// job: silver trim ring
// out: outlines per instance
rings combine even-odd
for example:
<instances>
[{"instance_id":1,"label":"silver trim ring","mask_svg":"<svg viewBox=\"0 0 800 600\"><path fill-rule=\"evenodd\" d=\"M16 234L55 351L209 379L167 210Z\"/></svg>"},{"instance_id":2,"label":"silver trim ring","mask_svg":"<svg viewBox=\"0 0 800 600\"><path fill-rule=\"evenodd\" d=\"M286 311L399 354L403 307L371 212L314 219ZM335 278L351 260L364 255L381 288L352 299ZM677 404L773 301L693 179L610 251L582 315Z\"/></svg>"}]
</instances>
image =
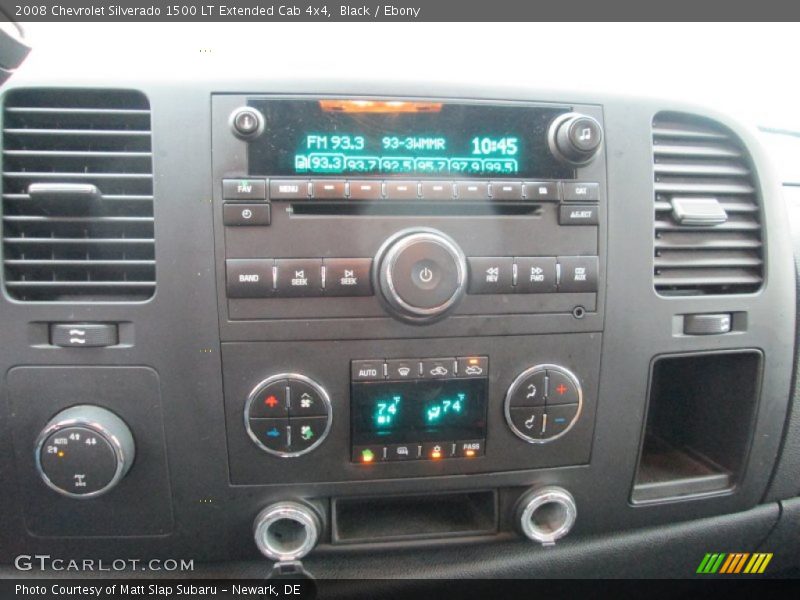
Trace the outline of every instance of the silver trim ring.
<instances>
[{"instance_id":1,"label":"silver trim ring","mask_svg":"<svg viewBox=\"0 0 800 600\"><path fill-rule=\"evenodd\" d=\"M525 442L533 444L544 444L558 439L567 434L575 425L582 413L583 405L583 396L581 384L576 375L569 370L562 366L553 364L540 364L529 368L518 375L507 390L504 403L504 412L507 423L512 432ZM520 386L531 376L537 373L546 370L556 371L567 377L576 387L578 398L578 407L575 415L569 425L560 433L552 437L540 438L533 438L526 435L515 426L511 418L510 407L511 398ZM526 408L524 407L512 407L515 408Z\"/></svg>"},{"instance_id":2,"label":"silver trim ring","mask_svg":"<svg viewBox=\"0 0 800 600\"><path fill-rule=\"evenodd\" d=\"M104 494L116 486L127 473L134 462L135 454L135 447L132 435L126 423L112 411L93 405L78 405L61 411L50 420L37 438L35 445L35 462L37 471L44 482L49 488L64 496L79 499L90 499ZM41 461L41 453L44 443L54 432L70 427L84 427L101 436L111 447L116 459L116 469L112 478L103 488L84 494L70 492L54 484L44 471ZM111 429L118 429L119 435L115 434ZM122 441L119 436L127 438Z\"/></svg>"},{"instance_id":3,"label":"silver trim ring","mask_svg":"<svg viewBox=\"0 0 800 600\"><path fill-rule=\"evenodd\" d=\"M389 240L389 247L380 262L380 278L385 281L392 296L386 298L389 303L395 305L415 317L430 318L444 313L458 301L463 294L465 285L467 268L466 257L459 247L444 234L436 230L413 230L401 233ZM411 245L420 242L429 242L438 245L451 255L456 265L457 277L456 288L451 296L444 302L436 307L428 308L417 307L406 302L399 294L393 281L392 272L400 253Z\"/></svg>"},{"instance_id":4,"label":"silver trim ring","mask_svg":"<svg viewBox=\"0 0 800 600\"><path fill-rule=\"evenodd\" d=\"M521 501L520 506L524 506L520 512L519 521L522 532L529 539L547 545L553 544L559 539L567 535L572 528L577 518L577 508L573 496L565 489L555 486L551 486L532 491L525 495ZM554 530L546 531L536 525L533 520L534 513L545 504L557 504L564 509L564 519Z\"/></svg>"},{"instance_id":5,"label":"silver trim ring","mask_svg":"<svg viewBox=\"0 0 800 600\"><path fill-rule=\"evenodd\" d=\"M324 388L315 381L301 374L293 373L282 373L268 377L255 386L250 393L245 404L244 415L244 427L251 440L262 450L270 454L284 458L292 458L301 456L314 450L327 438L332 425L333 411L329 396ZM320 437L310 446L298 452L278 451L265 446L251 428L249 422L249 415L251 407L261 389L282 379L301 381L314 389L322 400L327 410L327 421L325 429Z\"/></svg>"},{"instance_id":6,"label":"silver trim ring","mask_svg":"<svg viewBox=\"0 0 800 600\"><path fill-rule=\"evenodd\" d=\"M309 508L297 502L286 501L277 503L264 508L255 518L254 527L254 534L255 542L260 552L268 558L278 561L288 561L303 558L315 547L320 535L320 522L318 516ZM300 523L304 528L305 536L302 542L294 550L276 547L270 539L269 530L276 522L286 519Z\"/></svg>"},{"instance_id":7,"label":"silver trim ring","mask_svg":"<svg viewBox=\"0 0 800 600\"><path fill-rule=\"evenodd\" d=\"M547 136L548 145L551 152L556 158L560 160L576 166L582 166L591 162L602 150L603 146L602 142L604 133L602 127L597 119L589 115L575 112L569 112L558 116L551 123L548 129ZM567 121L576 117L585 118L595 121L600 132L600 143L597 149L590 154L585 160L574 160L564 155L558 147L556 141L556 137L561 126Z\"/></svg>"}]
</instances>

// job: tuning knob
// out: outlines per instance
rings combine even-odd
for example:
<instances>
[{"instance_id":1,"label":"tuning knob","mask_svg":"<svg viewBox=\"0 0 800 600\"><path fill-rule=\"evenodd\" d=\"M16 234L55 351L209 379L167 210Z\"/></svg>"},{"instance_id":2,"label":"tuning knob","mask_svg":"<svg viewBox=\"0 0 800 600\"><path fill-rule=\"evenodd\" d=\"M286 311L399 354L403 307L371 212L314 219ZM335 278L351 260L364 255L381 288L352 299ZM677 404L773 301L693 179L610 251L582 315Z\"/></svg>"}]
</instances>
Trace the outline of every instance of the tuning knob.
<instances>
[{"instance_id":1,"label":"tuning knob","mask_svg":"<svg viewBox=\"0 0 800 600\"><path fill-rule=\"evenodd\" d=\"M35 458L38 471L46 485L57 492L68 497L84 499L96 497L109 491L118 484L131 467L135 454L135 445L130 429L120 417L101 407L90 405L78 405L60 412L49 421L38 437L35 449Z\"/></svg>"},{"instance_id":2,"label":"tuning knob","mask_svg":"<svg viewBox=\"0 0 800 600\"><path fill-rule=\"evenodd\" d=\"M589 116L577 113L567 113L558 117L551 123L548 133L548 141L550 149L554 156L564 162L577 166L589 163L600 151L603 134L601 125L597 120Z\"/></svg>"},{"instance_id":3,"label":"tuning knob","mask_svg":"<svg viewBox=\"0 0 800 600\"><path fill-rule=\"evenodd\" d=\"M375 277L379 284L382 300L387 309L397 318L413 323L428 323L442 318L453 309L464 295L467 275L466 257L454 240L442 232L432 229L419 228L400 232L385 242L374 261Z\"/></svg>"}]
</instances>

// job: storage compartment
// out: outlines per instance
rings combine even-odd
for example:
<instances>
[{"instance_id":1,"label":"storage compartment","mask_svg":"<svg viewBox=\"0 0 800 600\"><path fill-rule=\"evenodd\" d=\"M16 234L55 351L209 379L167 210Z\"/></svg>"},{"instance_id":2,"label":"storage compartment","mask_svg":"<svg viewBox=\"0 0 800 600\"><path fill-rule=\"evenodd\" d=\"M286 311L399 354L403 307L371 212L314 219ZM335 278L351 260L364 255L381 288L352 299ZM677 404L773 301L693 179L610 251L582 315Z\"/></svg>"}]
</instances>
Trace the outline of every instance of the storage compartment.
<instances>
[{"instance_id":1,"label":"storage compartment","mask_svg":"<svg viewBox=\"0 0 800 600\"><path fill-rule=\"evenodd\" d=\"M334 543L363 543L410 539L438 538L464 536L493 535L497 530L497 500L495 491L405 496L375 497L335 499L332 506L333 524L332 534Z\"/></svg>"},{"instance_id":2,"label":"storage compartment","mask_svg":"<svg viewBox=\"0 0 800 600\"><path fill-rule=\"evenodd\" d=\"M647 420L638 469L632 493L633 503L644 503L727 491L732 489L741 475L751 440L760 384L762 355L757 350L660 357L654 361L652 369Z\"/></svg>"}]
</instances>

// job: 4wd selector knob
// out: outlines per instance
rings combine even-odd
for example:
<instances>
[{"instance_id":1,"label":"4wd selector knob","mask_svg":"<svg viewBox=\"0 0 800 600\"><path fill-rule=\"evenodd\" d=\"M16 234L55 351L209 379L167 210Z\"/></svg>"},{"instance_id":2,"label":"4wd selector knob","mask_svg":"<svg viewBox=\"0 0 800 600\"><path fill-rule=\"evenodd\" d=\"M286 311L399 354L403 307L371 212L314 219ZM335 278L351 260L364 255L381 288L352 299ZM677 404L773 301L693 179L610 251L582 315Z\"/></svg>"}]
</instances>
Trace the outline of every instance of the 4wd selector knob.
<instances>
[{"instance_id":1,"label":"4wd selector knob","mask_svg":"<svg viewBox=\"0 0 800 600\"><path fill-rule=\"evenodd\" d=\"M50 488L66 496L83 499L96 497L109 491L126 475L134 460L135 448L131 431L122 419L107 409L92 405L79 405L61 411L49 421L38 437L35 449L35 461L41 477Z\"/></svg>"},{"instance_id":2,"label":"4wd selector knob","mask_svg":"<svg viewBox=\"0 0 800 600\"><path fill-rule=\"evenodd\" d=\"M600 123L595 119L589 116L577 113L567 113L558 117L551 123L548 134L548 142L552 153L562 161L574 165L582 165L591 161L600 150L603 134Z\"/></svg>"},{"instance_id":3,"label":"4wd selector knob","mask_svg":"<svg viewBox=\"0 0 800 600\"><path fill-rule=\"evenodd\" d=\"M465 255L453 239L441 232L433 229L419 228L400 232L386 241L379 251L374 264L375 280L379 282L380 298L393 315L403 320L414 323L427 323L441 318L454 308L465 292L467 267Z\"/></svg>"}]
</instances>

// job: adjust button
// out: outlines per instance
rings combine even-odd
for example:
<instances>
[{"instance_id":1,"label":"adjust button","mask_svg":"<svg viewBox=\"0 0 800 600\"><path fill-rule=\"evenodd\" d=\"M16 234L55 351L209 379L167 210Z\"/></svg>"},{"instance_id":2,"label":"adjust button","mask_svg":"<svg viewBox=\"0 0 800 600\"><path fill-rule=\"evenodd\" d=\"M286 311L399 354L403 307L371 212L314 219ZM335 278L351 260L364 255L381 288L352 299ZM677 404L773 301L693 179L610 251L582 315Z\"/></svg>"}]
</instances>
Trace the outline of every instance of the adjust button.
<instances>
[{"instance_id":1,"label":"adjust button","mask_svg":"<svg viewBox=\"0 0 800 600\"><path fill-rule=\"evenodd\" d=\"M325 295L332 296L369 296L373 294L370 278L370 271L372 260L368 258L342 258L330 259L326 258L322 261L325 268Z\"/></svg>"},{"instance_id":2,"label":"adjust button","mask_svg":"<svg viewBox=\"0 0 800 600\"><path fill-rule=\"evenodd\" d=\"M322 259L276 259L275 264L277 268L276 289L277 295L283 297L305 297L322 295L322 284L321 275Z\"/></svg>"},{"instance_id":3,"label":"adjust button","mask_svg":"<svg viewBox=\"0 0 800 600\"><path fill-rule=\"evenodd\" d=\"M533 439L541 439L545 436L545 411L544 407L535 407L510 408L509 411L511 422L516 430L524 436Z\"/></svg>"},{"instance_id":4,"label":"adjust button","mask_svg":"<svg viewBox=\"0 0 800 600\"><path fill-rule=\"evenodd\" d=\"M324 436L328 421L327 417L323 416L315 417L291 417L288 422L290 430L289 441L289 452L302 452L315 444Z\"/></svg>"},{"instance_id":5,"label":"adjust button","mask_svg":"<svg viewBox=\"0 0 800 600\"><path fill-rule=\"evenodd\" d=\"M550 369L548 373L547 405L568 404L577 404L579 401L578 391L572 379L561 372L556 370Z\"/></svg>"},{"instance_id":6,"label":"adjust button","mask_svg":"<svg viewBox=\"0 0 800 600\"><path fill-rule=\"evenodd\" d=\"M274 261L270 259L227 259L226 264L226 285L228 298L242 298L265 297L271 295L273 288L273 276L272 272Z\"/></svg>"},{"instance_id":7,"label":"adjust button","mask_svg":"<svg viewBox=\"0 0 800 600\"><path fill-rule=\"evenodd\" d=\"M515 387L509 401L510 407L535 406L544 405L547 392L547 382L545 369L533 373L529 375Z\"/></svg>"},{"instance_id":8,"label":"adjust button","mask_svg":"<svg viewBox=\"0 0 800 600\"><path fill-rule=\"evenodd\" d=\"M513 292L513 259L509 257L469 257L468 261L470 273L469 286L469 294L505 294Z\"/></svg>"},{"instance_id":9,"label":"adjust button","mask_svg":"<svg viewBox=\"0 0 800 600\"><path fill-rule=\"evenodd\" d=\"M293 424L297 417L319 416L326 417L328 414L328 408L316 389L303 381L291 378L288 382L289 393L288 412Z\"/></svg>"},{"instance_id":10,"label":"adjust button","mask_svg":"<svg viewBox=\"0 0 800 600\"><path fill-rule=\"evenodd\" d=\"M250 430L252 434L260 444L270 450L281 452L287 451L288 447L288 419L268 419L252 418L248 421Z\"/></svg>"},{"instance_id":11,"label":"adjust button","mask_svg":"<svg viewBox=\"0 0 800 600\"><path fill-rule=\"evenodd\" d=\"M568 428L573 421L578 411L578 404L564 404L562 405L548 406L546 410L546 433L547 437L552 437L560 434Z\"/></svg>"},{"instance_id":12,"label":"adjust button","mask_svg":"<svg viewBox=\"0 0 800 600\"><path fill-rule=\"evenodd\" d=\"M287 416L287 380L281 380L272 383L256 391L253 395L249 407L248 417L253 418L281 418Z\"/></svg>"}]
</instances>

